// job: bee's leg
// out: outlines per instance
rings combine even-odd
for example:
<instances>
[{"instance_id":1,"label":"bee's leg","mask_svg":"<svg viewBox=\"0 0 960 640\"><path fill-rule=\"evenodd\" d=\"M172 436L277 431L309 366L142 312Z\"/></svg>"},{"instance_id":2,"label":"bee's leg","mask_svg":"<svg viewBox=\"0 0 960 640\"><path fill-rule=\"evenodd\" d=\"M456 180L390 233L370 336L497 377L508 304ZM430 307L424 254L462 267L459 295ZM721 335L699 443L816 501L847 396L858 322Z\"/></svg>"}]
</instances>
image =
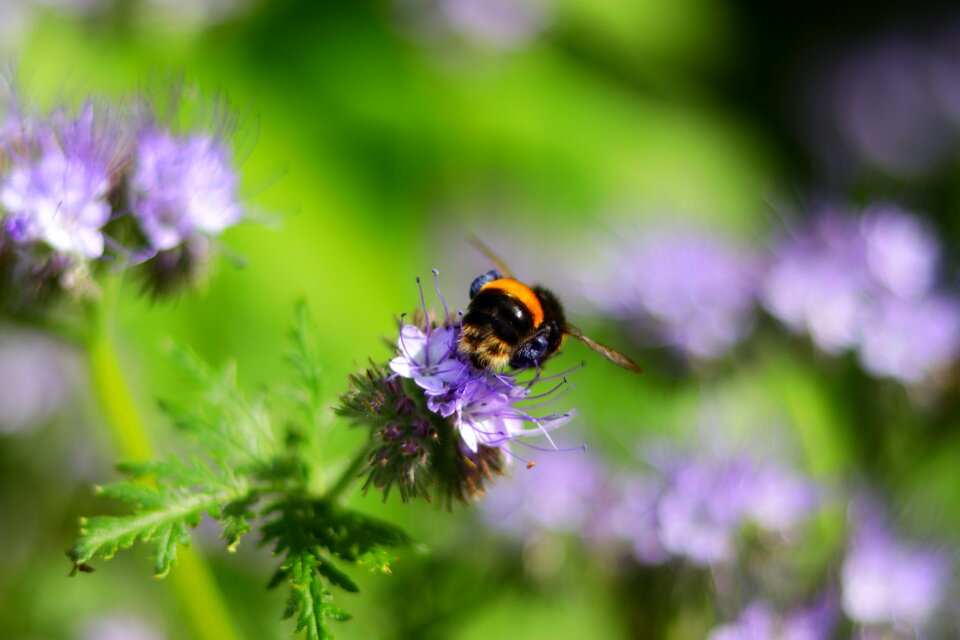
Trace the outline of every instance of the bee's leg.
<instances>
[{"instance_id":1,"label":"bee's leg","mask_svg":"<svg viewBox=\"0 0 960 640\"><path fill-rule=\"evenodd\" d=\"M501 275L497 270L491 270L475 278L470 287L469 295L470 299L474 298L483 286L503 277Z\"/></svg>"}]
</instances>

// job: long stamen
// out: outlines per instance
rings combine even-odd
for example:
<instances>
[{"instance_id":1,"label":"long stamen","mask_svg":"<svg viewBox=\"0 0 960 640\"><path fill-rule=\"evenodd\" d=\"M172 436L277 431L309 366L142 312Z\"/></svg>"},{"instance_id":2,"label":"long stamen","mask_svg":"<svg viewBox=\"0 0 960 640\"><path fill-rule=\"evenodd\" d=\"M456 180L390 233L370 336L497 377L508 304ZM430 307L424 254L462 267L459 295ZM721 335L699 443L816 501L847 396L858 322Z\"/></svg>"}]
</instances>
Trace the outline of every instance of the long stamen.
<instances>
[{"instance_id":1,"label":"long stamen","mask_svg":"<svg viewBox=\"0 0 960 640\"><path fill-rule=\"evenodd\" d=\"M436 291L444 309L445 319L445 326L450 326L450 315L448 307L439 285L438 275L439 277L439 270L434 268L432 270L434 281Z\"/></svg>"},{"instance_id":2,"label":"long stamen","mask_svg":"<svg viewBox=\"0 0 960 640\"><path fill-rule=\"evenodd\" d=\"M425 350L425 366L430 367L429 348L429 342L431 325L423 291L421 280L418 275L416 281L418 286L424 318L426 341Z\"/></svg>"},{"instance_id":3,"label":"long stamen","mask_svg":"<svg viewBox=\"0 0 960 640\"><path fill-rule=\"evenodd\" d=\"M586 443L578 446L553 449L547 448L532 444L523 440L516 440L517 443L526 447L534 450L552 453L567 453L581 451L579 452L584 452L588 450L588 446Z\"/></svg>"}]
</instances>

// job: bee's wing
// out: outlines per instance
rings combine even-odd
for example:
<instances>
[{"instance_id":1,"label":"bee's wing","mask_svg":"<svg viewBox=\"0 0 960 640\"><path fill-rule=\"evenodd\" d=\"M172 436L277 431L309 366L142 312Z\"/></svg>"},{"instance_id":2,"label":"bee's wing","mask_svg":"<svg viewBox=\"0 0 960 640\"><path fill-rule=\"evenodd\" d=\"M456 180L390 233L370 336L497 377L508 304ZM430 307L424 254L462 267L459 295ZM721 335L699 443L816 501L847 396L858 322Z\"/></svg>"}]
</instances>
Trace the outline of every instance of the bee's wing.
<instances>
[{"instance_id":1,"label":"bee's wing","mask_svg":"<svg viewBox=\"0 0 960 640\"><path fill-rule=\"evenodd\" d=\"M577 327L567 324L564 329L565 333L577 339L602 356L617 365L633 372L640 373L642 370L638 365L625 355L597 342L586 336L577 328Z\"/></svg>"},{"instance_id":2,"label":"bee's wing","mask_svg":"<svg viewBox=\"0 0 960 640\"><path fill-rule=\"evenodd\" d=\"M475 236L471 236L470 243L486 257L497 269L502 277L509 278L513 278L512 271L500 257L481 240Z\"/></svg>"}]
</instances>

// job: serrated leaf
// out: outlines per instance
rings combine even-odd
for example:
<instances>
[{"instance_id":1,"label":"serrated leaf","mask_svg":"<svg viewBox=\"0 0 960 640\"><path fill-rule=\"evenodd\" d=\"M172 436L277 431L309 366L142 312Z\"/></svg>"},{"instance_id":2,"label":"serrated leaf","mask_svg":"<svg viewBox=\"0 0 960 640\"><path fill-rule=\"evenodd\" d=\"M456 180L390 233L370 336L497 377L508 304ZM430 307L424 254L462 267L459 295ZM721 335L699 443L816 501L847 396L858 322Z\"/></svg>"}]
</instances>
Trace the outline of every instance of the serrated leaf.
<instances>
[{"instance_id":1,"label":"serrated leaf","mask_svg":"<svg viewBox=\"0 0 960 640\"><path fill-rule=\"evenodd\" d=\"M318 572L326 578L330 583L343 589L348 592L355 593L359 592L359 588L355 582L345 573L339 569L331 562L327 560L320 559L317 566Z\"/></svg>"},{"instance_id":2,"label":"serrated leaf","mask_svg":"<svg viewBox=\"0 0 960 640\"><path fill-rule=\"evenodd\" d=\"M216 512L223 505L246 498L249 493L245 482L220 478L204 465L196 460L186 463L174 457L161 462L136 465L136 471L152 474L158 478L157 488L131 483L120 483L102 488L101 493L133 502L139 506L134 514L123 516L111 516L82 519L78 540L68 554L76 566L86 563L96 555L109 560L118 550L132 546L137 540L154 545L154 574L160 578L167 574L176 560L177 544L189 544L189 529L198 525L204 512Z\"/></svg>"}]
</instances>

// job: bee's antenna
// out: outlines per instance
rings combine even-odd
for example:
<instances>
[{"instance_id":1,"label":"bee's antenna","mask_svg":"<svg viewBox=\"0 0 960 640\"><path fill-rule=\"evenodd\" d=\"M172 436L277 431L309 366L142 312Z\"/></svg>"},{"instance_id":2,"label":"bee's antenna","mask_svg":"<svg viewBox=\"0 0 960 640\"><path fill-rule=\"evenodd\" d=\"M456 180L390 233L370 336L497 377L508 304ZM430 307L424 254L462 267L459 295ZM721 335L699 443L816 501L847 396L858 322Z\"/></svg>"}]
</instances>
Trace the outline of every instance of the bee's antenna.
<instances>
[{"instance_id":1,"label":"bee's antenna","mask_svg":"<svg viewBox=\"0 0 960 640\"><path fill-rule=\"evenodd\" d=\"M473 234L470 238L470 243L486 257L491 261L503 277L513 278L512 271L500 257L481 240Z\"/></svg>"}]
</instances>

